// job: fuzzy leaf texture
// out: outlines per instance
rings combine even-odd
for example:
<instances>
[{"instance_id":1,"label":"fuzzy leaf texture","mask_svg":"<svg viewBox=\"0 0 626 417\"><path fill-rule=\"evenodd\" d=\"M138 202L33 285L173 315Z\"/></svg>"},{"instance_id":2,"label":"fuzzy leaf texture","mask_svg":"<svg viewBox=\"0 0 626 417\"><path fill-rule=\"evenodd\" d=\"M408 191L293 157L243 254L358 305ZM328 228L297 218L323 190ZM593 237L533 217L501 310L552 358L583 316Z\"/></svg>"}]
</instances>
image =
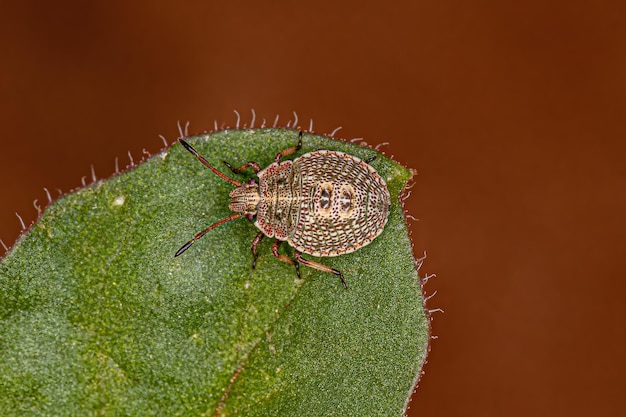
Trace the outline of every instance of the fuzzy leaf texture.
<instances>
[{"instance_id":1,"label":"fuzzy leaf texture","mask_svg":"<svg viewBox=\"0 0 626 417\"><path fill-rule=\"evenodd\" d=\"M353 253L331 258L306 257L343 271L350 289L344 290L337 276L301 266L302 280L298 280L293 266L279 261L271 253L271 238L261 241L256 269L252 269L251 241L259 230L244 218L229 222L208 233L180 257L172 256L180 246L211 223L230 214L228 193L233 187L206 169L178 143L127 171L71 193L52 203L0 262L0 416L152 415L335 416L401 416L426 355L429 327L412 250L398 197L411 176L410 171L370 148L305 133L302 149L287 160L317 149L340 150L365 160L376 155L372 163L388 185L393 202L385 231L369 245ZM222 164L223 159L235 166L254 160L264 167L271 163L276 153L297 143L297 131L286 129L227 130L186 139L223 173L242 182L253 176L252 172L235 175ZM285 243L280 252L292 257L294 250Z\"/></svg>"}]
</instances>

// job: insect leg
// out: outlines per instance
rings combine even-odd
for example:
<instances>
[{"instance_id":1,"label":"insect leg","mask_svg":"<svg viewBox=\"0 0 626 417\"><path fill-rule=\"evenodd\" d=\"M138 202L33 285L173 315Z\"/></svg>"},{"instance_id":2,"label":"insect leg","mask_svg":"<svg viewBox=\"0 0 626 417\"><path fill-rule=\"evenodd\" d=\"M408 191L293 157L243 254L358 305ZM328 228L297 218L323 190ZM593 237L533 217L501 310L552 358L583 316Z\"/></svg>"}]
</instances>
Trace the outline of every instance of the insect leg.
<instances>
[{"instance_id":1,"label":"insect leg","mask_svg":"<svg viewBox=\"0 0 626 417\"><path fill-rule=\"evenodd\" d=\"M300 280L300 276L299 263L295 260L285 255L280 254L278 251L280 245L281 245L282 241L278 240L275 240L272 246L272 252L275 257L284 262L291 264L295 266L297 275Z\"/></svg>"},{"instance_id":2,"label":"insect leg","mask_svg":"<svg viewBox=\"0 0 626 417\"><path fill-rule=\"evenodd\" d=\"M302 145L303 132L301 130L298 137L298 143L296 146L285 149L277 154L276 154L274 162L279 162L282 157L289 155L301 149Z\"/></svg>"},{"instance_id":3,"label":"insect leg","mask_svg":"<svg viewBox=\"0 0 626 417\"><path fill-rule=\"evenodd\" d=\"M325 272L332 273L339 276L343 285L344 289L348 289L345 279L342 273L338 270L322 264L306 259L302 257L302 253L297 250L295 250L294 254L296 261L302 264L315 269Z\"/></svg>"},{"instance_id":4,"label":"insect leg","mask_svg":"<svg viewBox=\"0 0 626 417\"><path fill-rule=\"evenodd\" d=\"M256 162L251 161L235 169L232 165L225 161L221 161L234 173L240 173L244 172L247 168L252 168L252 169L256 175L261 169L260 165Z\"/></svg>"},{"instance_id":5,"label":"insect leg","mask_svg":"<svg viewBox=\"0 0 626 417\"><path fill-rule=\"evenodd\" d=\"M253 259L252 268L254 269L256 265L256 263L258 256L258 246L261 241L265 235L261 230L255 237L252 242L251 249L253 255Z\"/></svg>"}]
</instances>

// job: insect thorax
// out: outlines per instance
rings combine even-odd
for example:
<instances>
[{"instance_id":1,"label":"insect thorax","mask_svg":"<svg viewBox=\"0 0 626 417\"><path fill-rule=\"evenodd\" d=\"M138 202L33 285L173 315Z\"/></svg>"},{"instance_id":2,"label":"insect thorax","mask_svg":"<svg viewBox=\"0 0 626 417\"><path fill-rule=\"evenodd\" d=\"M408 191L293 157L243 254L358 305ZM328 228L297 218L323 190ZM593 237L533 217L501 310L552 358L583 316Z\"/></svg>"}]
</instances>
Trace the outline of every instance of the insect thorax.
<instances>
[{"instance_id":1,"label":"insect thorax","mask_svg":"<svg viewBox=\"0 0 626 417\"><path fill-rule=\"evenodd\" d=\"M297 223L299 212L301 187L298 175L294 175L292 161L285 161L278 164L274 162L258 173L259 179L260 200L255 225L269 237L274 237L280 240L287 240Z\"/></svg>"}]
</instances>

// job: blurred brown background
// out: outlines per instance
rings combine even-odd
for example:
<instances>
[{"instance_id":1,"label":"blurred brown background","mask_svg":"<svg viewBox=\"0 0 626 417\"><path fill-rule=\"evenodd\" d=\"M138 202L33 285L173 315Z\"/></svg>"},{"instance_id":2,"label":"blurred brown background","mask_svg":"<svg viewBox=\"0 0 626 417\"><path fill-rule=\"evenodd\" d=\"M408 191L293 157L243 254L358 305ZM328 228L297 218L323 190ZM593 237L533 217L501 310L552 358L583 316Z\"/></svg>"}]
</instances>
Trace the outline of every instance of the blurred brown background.
<instances>
[{"instance_id":1,"label":"blurred brown background","mask_svg":"<svg viewBox=\"0 0 626 417\"><path fill-rule=\"evenodd\" d=\"M214 120L234 126L238 109L247 124L253 107L258 118L287 124L295 110L304 129L313 118L315 132L328 133L341 125L340 138L362 137L371 144L390 143L382 149L419 173L406 207L419 221L411 224L416 253L429 252L422 271L439 275L427 284L427 293L438 292L428 306L446 310L434 316L432 350L408 414L412 416L615 416L625 411L626 335L625 325L626 253L626 3L622 1L464 1L330 2L309 7L305 2L243 2L239 1L119 2L3 2L0 8L0 120L2 144L0 152L0 237L9 247L21 232L15 211L29 224L37 217L32 201L46 202L44 187L66 191L78 187L93 165L99 178L113 173L115 156L126 166L128 150L137 161L144 150L156 153L162 146L158 133L173 141L177 136L176 121L190 121L190 134L212 129Z\"/></svg>"}]
</instances>

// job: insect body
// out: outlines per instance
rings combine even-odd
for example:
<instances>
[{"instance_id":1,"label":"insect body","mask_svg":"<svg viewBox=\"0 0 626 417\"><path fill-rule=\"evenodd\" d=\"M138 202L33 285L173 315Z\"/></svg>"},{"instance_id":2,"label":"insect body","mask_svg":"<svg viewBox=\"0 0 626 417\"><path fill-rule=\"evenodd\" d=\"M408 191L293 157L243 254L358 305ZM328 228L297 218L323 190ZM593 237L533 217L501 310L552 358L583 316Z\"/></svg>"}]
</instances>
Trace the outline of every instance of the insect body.
<instances>
[{"instance_id":1,"label":"insect body","mask_svg":"<svg viewBox=\"0 0 626 417\"><path fill-rule=\"evenodd\" d=\"M276 239L272 247L272 254L282 261L294 265L299 278L299 264L338 275L347 290L347 285L343 274L338 270L301 257L303 253L321 257L330 257L352 252L368 244L382 232L389 214L390 196L385 182L372 166L358 158L341 152L320 150L305 154L293 160L280 161L282 157L292 154L302 147L302 132L300 132L298 145L284 150L277 154L273 163L262 170L257 162L249 162L236 169L224 162L234 173L240 173L249 168L255 172L259 179L258 183L253 179L245 183L233 180L216 169L190 145L181 138L180 143L218 176L236 187L230 194L231 201L229 207L234 213L210 226L196 235L176 252L175 256L179 256L201 237L221 224L243 216L251 220L260 231L252 241L253 269L258 255L257 248L264 236ZM294 248L294 259L279 253L278 249L283 240Z\"/></svg>"}]
</instances>

